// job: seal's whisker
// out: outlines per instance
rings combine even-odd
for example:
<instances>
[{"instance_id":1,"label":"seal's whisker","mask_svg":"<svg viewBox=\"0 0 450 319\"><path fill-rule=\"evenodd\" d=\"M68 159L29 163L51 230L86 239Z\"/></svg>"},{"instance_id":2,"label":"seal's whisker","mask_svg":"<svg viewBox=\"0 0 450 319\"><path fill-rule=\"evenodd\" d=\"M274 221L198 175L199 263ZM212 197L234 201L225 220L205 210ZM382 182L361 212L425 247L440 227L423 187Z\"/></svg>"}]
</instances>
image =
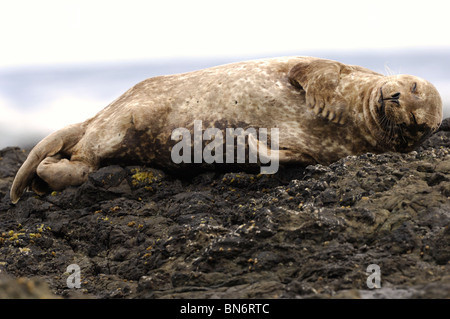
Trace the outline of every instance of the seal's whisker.
<instances>
[{"instance_id":1,"label":"seal's whisker","mask_svg":"<svg viewBox=\"0 0 450 319\"><path fill-rule=\"evenodd\" d=\"M384 66L386 74L386 76L392 76L397 74L389 67L387 63Z\"/></svg>"},{"instance_id":2,"label":"seal's whisker","mask_svg":"<svg viewBox=\"0 0 450 319\"><path fill-rule=\"evenodd\" d=\"M398 133L402 140L405 144L408 144L408 142L406 138L403 133L404 133L400 126L399 127Z\"/></svg>"}]
</instances>

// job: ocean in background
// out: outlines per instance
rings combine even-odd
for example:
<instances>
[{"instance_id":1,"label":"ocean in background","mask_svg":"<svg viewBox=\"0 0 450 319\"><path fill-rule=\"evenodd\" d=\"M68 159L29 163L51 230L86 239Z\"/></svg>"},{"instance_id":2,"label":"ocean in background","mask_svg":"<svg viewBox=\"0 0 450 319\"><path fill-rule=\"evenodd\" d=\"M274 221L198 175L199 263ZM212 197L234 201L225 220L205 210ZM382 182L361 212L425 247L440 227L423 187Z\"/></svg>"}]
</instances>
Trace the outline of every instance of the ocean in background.
<instances>
[{"instance_id":1,"label":"ocean in background","mask_svg":"<svg viewBox=\"0 0 450 319\"><path fill-rule=\"evenodd\" d=\"M31 147L48 134L70 124L80 122L94 115L138 82L153 76L186 72L232 62L269 57L267 56L254 56L250 57L240 57L200 59L189 59L125 62L113 64L100 64L36 66L0 69L0 149L9 146ZM302 54L337 60L344 63L360 65L384 74L412 74L426 79L435 85L439 91L444 103L444 118L450 117L450 52L396 52L348 53L312 53ZM296 55L291 53L271 56Z\"/></svg>"}]
</instances>

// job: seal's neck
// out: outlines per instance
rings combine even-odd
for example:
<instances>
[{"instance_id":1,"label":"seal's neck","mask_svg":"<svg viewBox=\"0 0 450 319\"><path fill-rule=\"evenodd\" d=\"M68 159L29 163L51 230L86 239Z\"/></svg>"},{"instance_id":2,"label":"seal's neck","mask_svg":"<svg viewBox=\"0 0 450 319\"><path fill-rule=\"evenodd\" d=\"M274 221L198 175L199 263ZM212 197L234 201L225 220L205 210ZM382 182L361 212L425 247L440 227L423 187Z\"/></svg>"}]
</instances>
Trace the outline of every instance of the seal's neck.
<instances>
[{"instance_id":1,"label":"seal's neck","mask_svg":"<svg viewBox=\"0 0 450 319\"><path fill-rule=\"evenodd\" d=\"M381 150L386 149L386 145L381 145L383 140L384 133L382 128L379 123L378 116L378 101L379 89L382 85L384 81L384 77L381 74L378 78L372 74L370 77L359 79L355 81L353 90L358 90L359 94L347 94L353 97L351 104L353 107L354 116L352 117L355 121L356 126L363 130L363 135L372 148Z\"/></svg>"}]
</instances>

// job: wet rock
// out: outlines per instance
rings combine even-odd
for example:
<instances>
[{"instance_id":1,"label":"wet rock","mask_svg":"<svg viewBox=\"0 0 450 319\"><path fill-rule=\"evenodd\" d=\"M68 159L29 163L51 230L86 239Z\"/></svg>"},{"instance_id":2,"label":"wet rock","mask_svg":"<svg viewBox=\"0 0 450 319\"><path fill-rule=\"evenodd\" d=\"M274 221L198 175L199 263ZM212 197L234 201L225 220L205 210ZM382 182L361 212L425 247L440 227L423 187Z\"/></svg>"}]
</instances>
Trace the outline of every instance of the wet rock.
<instances>
[{"instance_id":1,"label":"wet rock","mask_svg":"<svg viewBox=\"0 0 450 319\"><path fill-rule=\"evenodd\" d=\"M448 118L438 131L415 151L405 154L390 153L350 156L328 166L284 167L275 175L261 175L244 172L205 172L188 178L141 166L106 166L91 174L88 181L80 186L40 196L28 191L16 205L10 204L8 192L14 175L26 157L26 152L17 148L0 149L0 273L8 275L9 280L0 281L0 292L15 297L27 297L23 293L15 294L18 278L32 278L47 285L51 295L71 299L80 295L97 298L401 298L450 298L450 131ZM381 271L381 289L369 289L367 285L367 266L377 264ZM81 288L69 288L67 266L79 265L81 274Z\"/></svg>"}]
</instances>

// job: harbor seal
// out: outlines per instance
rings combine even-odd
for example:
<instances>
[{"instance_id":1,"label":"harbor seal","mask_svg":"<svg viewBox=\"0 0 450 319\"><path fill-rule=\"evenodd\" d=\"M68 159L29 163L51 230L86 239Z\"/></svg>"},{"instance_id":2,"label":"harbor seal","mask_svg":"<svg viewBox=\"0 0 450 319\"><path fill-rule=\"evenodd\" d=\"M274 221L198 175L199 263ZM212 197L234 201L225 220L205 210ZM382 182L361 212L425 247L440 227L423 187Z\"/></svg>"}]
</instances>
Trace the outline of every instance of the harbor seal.
<instances>
[{"instance_id":1,"label":"harbor seal","mask_svg":"<svg viewBox=\"0 0 450 319\"><path fill-rule=\"evenodd\" d=\"M281 164L329 164L343 157L371 152L378 153L389 151L406 152L413 149L438 128L442 120L442 101L436 88L424 79L409 75L385 76L360 66L348 65L335 61L311 57L283 57L235 63L182 74L161 76L148 79L137 84L93 117L84 122L68 126L46 137L34 147L15 177L10 194L11 201L16 204L26 187L31 186L35 192L42 193L43 185L55 191L80 184L87 180L89 173L108 163L138 163L169 168L178 166L170 159L171 151L175 143L170 136L174 129L182 127L192 131L194 121L201 121L205 127L212 127L222 129L236 127L279 128L279 148L271 151L270 156L276 156ZM265 148L261 141L249 138L247 144Z\"/></svg>"}]
</instances>

